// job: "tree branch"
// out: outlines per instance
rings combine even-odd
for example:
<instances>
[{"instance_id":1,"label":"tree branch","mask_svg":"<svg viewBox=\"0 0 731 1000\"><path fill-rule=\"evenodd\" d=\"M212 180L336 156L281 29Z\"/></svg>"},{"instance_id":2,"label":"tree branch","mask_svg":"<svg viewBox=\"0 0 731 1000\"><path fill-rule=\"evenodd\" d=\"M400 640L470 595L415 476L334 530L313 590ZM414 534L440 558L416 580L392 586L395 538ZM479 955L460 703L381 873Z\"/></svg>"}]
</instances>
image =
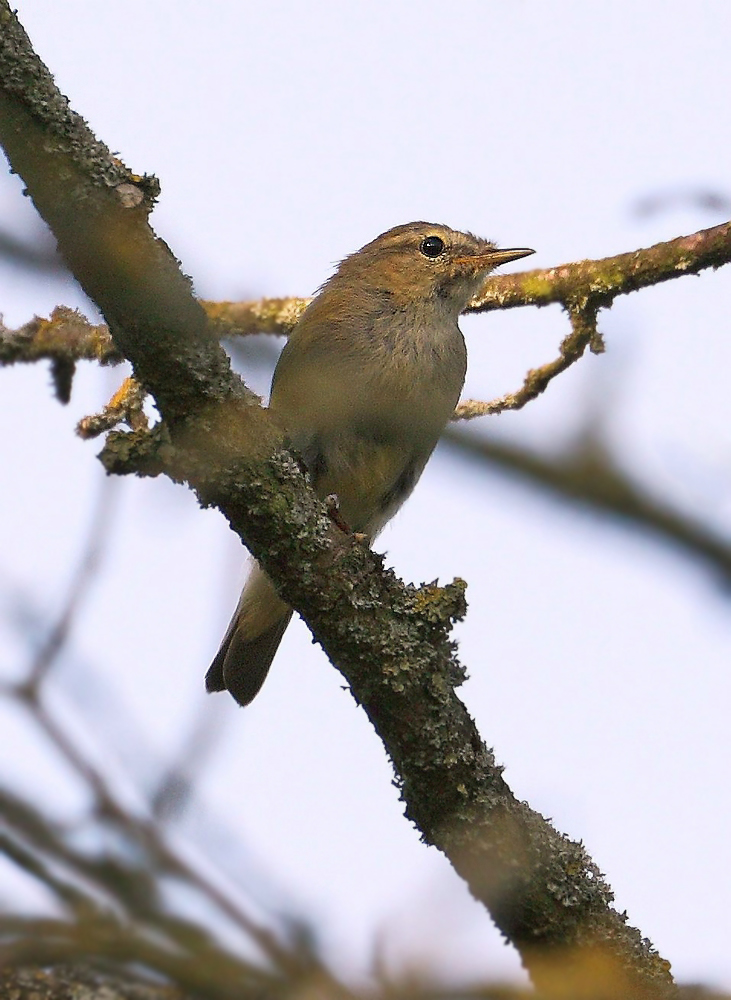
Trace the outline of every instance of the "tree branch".
<instances>
[{"instance_id":1,"label":"tree branch","mask_svg":"<svg viewBox=\"0 0 731 1000\"><path fill-rule=\"evenodd\" d=\"M585 261L515 274L491 276L464 312L482 312L526 306L563 305L571 319L571 333L562 341L558 358L528 372L521 388L489 402L468 399L458 405L453 420L463 420L520 408L543 392L553 379L581 357L588 346L593 354L604 352L604 340L596 325L599 308L609 308L616 296L709 268L715 269L731 261L731 222L647 248L602 259ZM111 340L102 327L91 328L95 333L94 349L87 346L87 321L76 312L76 329L69 323L71 311L58 309L49 321L37 319L14 334L0 326L0 364L36 360L40 357L63 358L73 349L63 341L71 333L78 341L78 359L94 356L106 343L113 354ZM287 335L311 300L306 298L289 297L240 302L201 301L212 331L220 338L263 333ZM34 323L39 327L34 338Z\"/></svg>"},{"instance_id":2,"label":"tree branch","mask_svg":"<svg viewBox=\"0 0 731 1000\"><path fill-rule=\"evenodd\" d=\"M416 589L401 584L372 551L335 529L295 459L281 448L280 434L233 372L168 248L151 232L146 220L156 191L153 181L130 174L93 136L57 90L5 0L0 0L0 139L77 279L103 312L118 350L132 362L136 376L154 396L170 435L161 461L172 478L190 483L203 504L217 506L276 583L284 597L303 617L342 673L379 734L397 772L407 813L427 841L443 851L519 952L536 983L550 989L568 975L594 982L599 972L616 993L629 997L661 997L673 992L667 963L610 905L612 893L582 847L557 833L543 818L515 799L454 689L464 676L448 634L453 621L464 613L464 584ZM124 451L118 436L111 450Z\"/></svg>"},{"instance_id":3,"label":"tree branch","mask_svg":"<svg viewBox=\"0 0 731 1000\"><path fill-rule=\"evenodd\" d=\"M731 582L731 541L658 497L654 496L622 467L604 442L594 434L588 434L581 438L571 450L549 457L513 442L502 442L491 437L479 436L449 429L444 436L445 442L466 457L482 462L485 468L497 468L561 497L635 525L682 551L687 555L705 562L717 575L720 584L727 589Z\"/></svg>"},{"instance_id":4,"label":"tree branch","mask_svg":"<svg viewBox=\"0 0 731 1000\"><path fill-rule=\"evenodd\" d=\"M587 260L546 269L538 269L517 274L495 276L489 280L467 308L466 312L484 312L531 305L540 306L556 303L564 305L608 307L616 297L689 274L696 274L709 267L715 269L731 261L731 221L647 248L597 260Z\"/></svg>"},{"instance_id":5,"label":"tree branch","mask_svg":"<svg viewBox=\"0 0 731 1000\"><path fill-rule=\"evenodd\" d=\"M597 308L588 304L581 307L572 305L568 308L571 324L571 332L565 337L560 346L560 353L557 359L527 373L523 386L518 391L502 396L491 402L483 402L472 400L461 402L456 409L453 420L470 419L480 416L520 409L545 391L551 380L580 358L588 347L595 353L602 353L604 349L603 341L597 329Z\"/></svg>"}]
</instances>

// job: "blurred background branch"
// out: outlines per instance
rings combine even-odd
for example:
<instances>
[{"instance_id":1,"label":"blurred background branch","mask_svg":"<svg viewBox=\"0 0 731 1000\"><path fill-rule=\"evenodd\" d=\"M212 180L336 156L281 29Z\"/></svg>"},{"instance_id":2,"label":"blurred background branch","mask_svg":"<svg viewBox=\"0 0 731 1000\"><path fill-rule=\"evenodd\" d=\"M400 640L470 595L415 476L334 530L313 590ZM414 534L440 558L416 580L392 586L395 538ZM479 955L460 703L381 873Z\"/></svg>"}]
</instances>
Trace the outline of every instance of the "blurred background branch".
<instances>
[{"instance_id":1,"label":"blurred background branch","mask_svg":"<svg viewBox=\"0 0 731 1000\"><path fill-rule=\"evenodd\" d=\"M705 564L712 571L715 581L726 591L731 584L731 540L699 519L674 506L668 497L655 496L649 484L640 482L621 466L620 460L593 425L589 425L559 454L541 452L527 448L519 442L448 429L444 436L445 445L472 463L487 470L501 472L566 502L577 504L599 516L606 516L623 524L646 531L655 540L672 546L682 553Z\"/></svg>"},{"instance_id":2,"label":"blurred background branch","mask_svg":"<svg viewBox=\"0 0 731 1000\"><path fill-rule=\"evenodd\" d=\"M213 997L284 996L316 981L325 996L339 997L347 992L323 965L307 927L291 918L270 916L268 924L251 916L217 876L212 877L183 850L178 848L155 815L156 805L136 795L135 806L118 789L114 778L90 756L49 695L54 665L68 643L83 594L89 587L108 538L111 495L107 486L101 495L96 517L61 614L24 676L15 683L3 683L0 694L23 711L84 788L89 802L85 819L70 826L53 821L44 807L0 786L0 855L49 891L54 917L19 918L0 901L0 965L45 965L83 961L96 969L164 977L185 991ZM238 946L233 950L216 940L216 934L193 915L202 908L238 935ZM174 901L182 896L189 899L182 912ZM182 760L176 769L178 776L187 773ZM165 799L162 788L155 799Z\"/></svg>"},{"instance_id":3,"label":"blurred background branch","mask_svg":"<svg viewBox=\"0 0 731 1000\"><path fill-rule=\"evenodd\" d=\"M0 263L40 275L51 276L63 274L66 270L60 257L57 252L49 231L44 227L40 233L36 232L27 239L20 238L7 230L0 229Z\"/></svg>"}]
</instances>

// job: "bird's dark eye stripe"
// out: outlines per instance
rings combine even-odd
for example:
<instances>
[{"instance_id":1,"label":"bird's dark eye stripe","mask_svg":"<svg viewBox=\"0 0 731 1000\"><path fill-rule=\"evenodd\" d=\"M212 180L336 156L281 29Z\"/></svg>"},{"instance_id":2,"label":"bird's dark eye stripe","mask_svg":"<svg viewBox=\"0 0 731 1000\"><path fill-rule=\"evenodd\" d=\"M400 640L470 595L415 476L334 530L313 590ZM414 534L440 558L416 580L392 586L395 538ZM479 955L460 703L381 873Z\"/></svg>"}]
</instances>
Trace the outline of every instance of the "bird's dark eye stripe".
<instances>
[{"instance_id":1,"label":"bird's dark eye stripe","mask_svg":"<svg viewBox=\"0 0 731 1000\"><path fill-rule=\"evenodd\" d=\"M426 257L435 258L443 252L445 247L444 241L438 236L433 236L435 235L424 238L420 245L420 250Z\"/></svg>"}]
</instances>

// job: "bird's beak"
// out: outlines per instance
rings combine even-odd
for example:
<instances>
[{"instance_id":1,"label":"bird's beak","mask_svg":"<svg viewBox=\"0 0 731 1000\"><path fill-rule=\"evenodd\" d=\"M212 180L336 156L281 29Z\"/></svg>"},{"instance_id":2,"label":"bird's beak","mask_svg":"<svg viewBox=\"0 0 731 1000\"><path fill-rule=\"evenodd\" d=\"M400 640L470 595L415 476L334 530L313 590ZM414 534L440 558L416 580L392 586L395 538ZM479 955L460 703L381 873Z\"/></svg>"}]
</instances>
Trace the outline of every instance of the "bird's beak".
<instances>
[{"instance_id":1,"label":"bird's beak","mask_svg":"<svg viewBox=\"0 0 731 1000\"><path fill-rule=\"evenodd\" d=\"M532 249L524 248L513 248L509 249L499 249L485 255L486 261L489 261L494 267L508 262L526 257L536 252Z\"/></svg>"},{"instance_id":2,"label":"bird's beak","mask_svg":"<svg viewBox=\"0 0 731 1000\"><path fill-rule=\"evenodd\" d=\"M478 254L455 258L454 262L459 266L463 266L469 271L479 272L477 271L492 269L502 264L528 256L536 252L532 249L524 248L512 248L508 249L497 249L484 254Z\"/></svg>"}]
</instances>

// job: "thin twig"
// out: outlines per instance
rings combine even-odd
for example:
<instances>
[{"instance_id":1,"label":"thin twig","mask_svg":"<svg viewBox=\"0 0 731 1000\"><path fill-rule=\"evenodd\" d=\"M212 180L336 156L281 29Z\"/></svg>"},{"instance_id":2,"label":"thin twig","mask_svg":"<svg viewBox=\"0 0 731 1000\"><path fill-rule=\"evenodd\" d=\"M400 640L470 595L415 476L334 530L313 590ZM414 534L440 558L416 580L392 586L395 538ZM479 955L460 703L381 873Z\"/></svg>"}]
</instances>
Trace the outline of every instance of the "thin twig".
<instances>
[{"instance_id":1,"label":"thin twig","mask_svg":"<svg viewBox=\"0 0 731 1000\"><path fill-rule=\"evenodd\" d=\"M572 306L568 309L571 325L571 331L561 343L559 357L539 368L530 370L527 374L522 387L515 392L504 395L490 402L470 400L459 403L452 420L466 420L485 415L498 413L508 410L518 410L544 392L551 380L564 371L584 354L587 347L591 348L594 353L602 353L603 343L596 327L597 307L586 306L582 307Z\"/></svg>"},{"instance_id":2,"label":"thin twig","mask_svg":"<svg viewBox=\"0 0 731 1000\"><path fill-rule=\"evenodd\" d=\"M110 530L113 513L113 500L119 489L111 477L105 477L101 484L86 543L67 594L63 610L31 665L27 678L22 684L30 690L36 690L45 678L67 643L81 606L89 591L101 564L110 536Z\"/></svg>"},{"instance_id":3,"label":"thin twig","mask_svg":"<svg viewBox=\"0 0 731 1000\"><path fill-rule=\"evenodd\" d=\"M120 363L124 359L113 343L107 327L102 324L94 325L77 310L58 305L48 319L37 317L15 330L11 330L0 323L0 364L30 363L45 359L73 362L81 360L93 360L103 365Z\"/></svg>"},{"instance_id":4,"label":"thin twig","mask_svg":"<svg viewBox=\"0 0 731 1000\"><path fill-rule=\"evenodd\" d=\"M147 394L143 386L132 377L127 377L100 413L82 418L77 425L77 434L84 439L92 439L124 422L133 430L147 430L149 425L143 407Z\"/></svg>"},{"instance_id":5,"label":"thin twig","mask_svg":"<svg viewBox=\"0 0 731 1000\"><path fill-rule=\"evenodd\" d=\"M120 803L108 778L82 752L43 702L37 688L31 689L18 689L16 695L28 704L36 721L68 763L93 793L97 817L114 821L120 830L138 842L161 872L181 878L186 884L194 886L237 926L258 944L264 955L277 964L285 963L289 955L272 932L251 917L222 889L175 849L160 826L152 819L143 815L136 815Z\"/></svg>"}]
</instances>

